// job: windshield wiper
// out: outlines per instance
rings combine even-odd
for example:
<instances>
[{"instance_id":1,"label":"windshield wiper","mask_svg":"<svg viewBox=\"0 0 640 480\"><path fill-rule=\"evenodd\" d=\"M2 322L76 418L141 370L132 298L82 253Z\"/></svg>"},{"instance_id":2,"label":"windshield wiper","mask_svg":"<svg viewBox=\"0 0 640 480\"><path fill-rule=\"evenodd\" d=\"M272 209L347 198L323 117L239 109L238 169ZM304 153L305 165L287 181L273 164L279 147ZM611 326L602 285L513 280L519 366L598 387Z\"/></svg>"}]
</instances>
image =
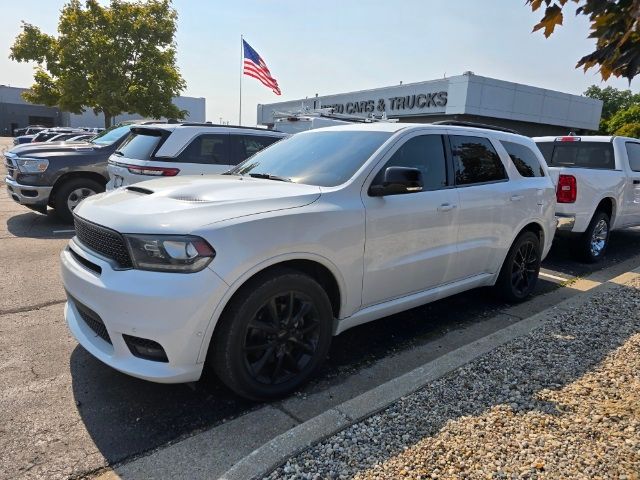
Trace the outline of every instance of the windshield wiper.
<instances>
[{"instance_id":1,"label":"windshield wiper","mask_svg":"<svg viewBox=\"0 0 640 480\"><path fill-rule=\"evenodd\" d=\"M123 153L121 151L117 150L114 153L114 154L119 156L123 156Z\"/></svg>"},{"instance_id":2,"label":"windshield wiper","mask_svg":"<svg viewBox=\"0 0 640 480\"><path fill-rule=\"evenodd\" d=\"M251 177L256 178L266 179L279 181L288 182L293 182L290 178L274 175L266 173L251 173L247 174Z\"/></svg>"}]
</instances>

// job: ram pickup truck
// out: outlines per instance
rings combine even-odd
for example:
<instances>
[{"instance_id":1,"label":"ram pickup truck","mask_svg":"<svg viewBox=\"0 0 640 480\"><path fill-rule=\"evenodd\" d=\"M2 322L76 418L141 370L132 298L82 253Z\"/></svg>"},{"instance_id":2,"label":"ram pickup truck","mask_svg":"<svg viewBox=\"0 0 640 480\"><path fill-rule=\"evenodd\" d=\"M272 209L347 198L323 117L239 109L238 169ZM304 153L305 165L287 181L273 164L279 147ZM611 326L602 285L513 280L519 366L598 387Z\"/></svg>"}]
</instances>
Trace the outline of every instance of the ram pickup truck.
<instances>
[{"instance_id":1,"label":"ram pickup truck","mask_svg":"<svg viewBox=\"0 0 640 480\"><path fill-rule=\"evenodd\" d=\"M539 137L534 140L546 159L550 173L557 187L557 200L556 215L558 222L558 233L576 236L577 246L576 252L585 262L595 262L601 259L608 247L610 231L640 225L640 139L612 136L572 136L558 137Z\"/></svg>"},{"instance_id":2,"label":"ram pickup truck","mask_svg":"<svg viewBox=\"0 0 640 480\"><path fill-rule=\"evenodd\" d=\"M88 142L76 143L49 143L45 142L24 144L13 148L5 154L7 173L5 182L9 195L18 203L38 212L45 213L48 206L53 208L58 216L64 221L72 222L72 212L79 203L88 196L104 191L108 179L107 160L129 134L132 125L128 124L114 127L97 136Z\"/></svg>"}]
</instances>

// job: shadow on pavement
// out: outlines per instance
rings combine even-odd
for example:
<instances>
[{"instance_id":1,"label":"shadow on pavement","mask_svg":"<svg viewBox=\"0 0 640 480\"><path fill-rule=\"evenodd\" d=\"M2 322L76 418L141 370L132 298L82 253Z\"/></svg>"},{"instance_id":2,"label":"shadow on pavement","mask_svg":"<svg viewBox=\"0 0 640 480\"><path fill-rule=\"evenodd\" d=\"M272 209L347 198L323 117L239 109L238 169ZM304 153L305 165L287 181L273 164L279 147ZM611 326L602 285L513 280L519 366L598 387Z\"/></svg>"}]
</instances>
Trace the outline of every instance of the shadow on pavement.
<instances>
[{"instance_id":1,"label":"shadow on pavement","mask_svg":"<svg viewBox=\"0 0 640 480\"><path fill-rule=\"evenodd\" d=\"M7 229L13 236L24 238L52 239L71 238L73 235L74 226L71 224L67 224L58 219L53 210L48 210L46 215L26 210L26 212L17 214L7 219ZM54 231L64 231L62 232L54 233Z\"/></svg>"},{"instance_id":2,"label":"shadow on pavement","mask_svg":"<svg viewBox=\"0 0 640 480\"><path fill-rule=\"evenodd\" d=\"M71 354L70 363L73 393L80 417L96 446L109 463L114 463L136 454L144 452L178 438L188 433L192 434L205 427L209 427L240 411L244 413L257 405L237 397L207 375L199 382L194 384L159 384L137 379L121 373L103 364L78 345Z\"/></svg>"}]
</instances>

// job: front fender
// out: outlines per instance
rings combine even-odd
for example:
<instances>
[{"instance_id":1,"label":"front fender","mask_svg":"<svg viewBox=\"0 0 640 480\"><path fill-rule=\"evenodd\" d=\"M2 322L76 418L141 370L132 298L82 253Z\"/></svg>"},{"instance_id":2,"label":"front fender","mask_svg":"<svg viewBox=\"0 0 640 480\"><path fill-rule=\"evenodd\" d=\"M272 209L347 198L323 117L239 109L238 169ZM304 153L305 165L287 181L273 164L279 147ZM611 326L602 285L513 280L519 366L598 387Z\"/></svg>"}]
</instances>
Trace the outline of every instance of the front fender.
<instances>
[{"instance_id":1,"label":"front fender","mask_svg":"<svg viewBox=\"0 0 640 480\"><path fill-rule=\"evenodd\" d=\"M344 278L337 266L329 259L319 254L306 252L294 252L275 256L264 260L243 273L234 281L230 284L227 284L228 288L213 312L206 330L204 334L203 339L198 357L198 362L201 363L205 361L210 342L218 322L226 306L235 294L246 282L257 274L268 268L288 261L299 260L306 260L315 262L327 268L332 274L336 280L340 296L340 312L344 311L344 307L347 302L347 291Z\"/></svg>"}]
</instances>

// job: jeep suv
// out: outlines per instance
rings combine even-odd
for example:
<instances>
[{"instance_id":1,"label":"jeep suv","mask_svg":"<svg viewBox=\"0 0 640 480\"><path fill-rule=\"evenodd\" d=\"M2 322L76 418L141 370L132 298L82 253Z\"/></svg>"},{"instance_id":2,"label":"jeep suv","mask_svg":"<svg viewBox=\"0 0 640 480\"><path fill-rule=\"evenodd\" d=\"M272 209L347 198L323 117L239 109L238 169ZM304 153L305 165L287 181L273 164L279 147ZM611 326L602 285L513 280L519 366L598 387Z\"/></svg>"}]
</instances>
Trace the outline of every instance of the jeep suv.
<instances>
[{"instance_id":1,"label":"jeep suv","mask_svg":"<svg viewBox=\"0 0 640 480\"><path fill-rule=\"evenodd\" d=\"M107 190L162 176L217 174L227 171L255 153L287 136L283 133L257 128L191 123L178 123L140 126L133 128L131 134L118 150L109 158L109 172L110 180L107 186Z\"/></svg>"},{"instance_id":2,"label":"jeep suv","mask_svg":"<svg viewBox=\"0 0 640 480\"><path fill-rule=\"evenodd\" d=\"M205 365L211 367L225 384L242 396L253 399L271 399L292 392L311 376L326 356L332 337L352 327L476 287L493 286L509 301L522 301L534 291L541 261L549 251L555 231L555 189L541 153L531 139L515 134L478 128L398 123L380 123L326 128L299 133L262 150L224 175L157 179L89 197L74 210L76 235L61 254L62 278L69 297L64 311L71 332L90 353L115 369L140 378L164 383L196 381Z\"/></svg>"}]
</instances>

